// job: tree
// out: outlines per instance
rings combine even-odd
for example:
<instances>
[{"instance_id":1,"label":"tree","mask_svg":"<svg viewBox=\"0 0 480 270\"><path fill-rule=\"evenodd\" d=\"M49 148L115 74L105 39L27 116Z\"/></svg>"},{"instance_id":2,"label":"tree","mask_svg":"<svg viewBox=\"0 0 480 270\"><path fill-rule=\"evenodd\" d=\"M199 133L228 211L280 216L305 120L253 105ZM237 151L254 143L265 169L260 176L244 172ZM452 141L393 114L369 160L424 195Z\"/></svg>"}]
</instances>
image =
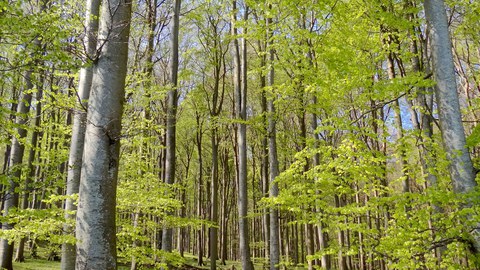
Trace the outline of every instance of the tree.
<instances>
[{"instance_id":1,"label":"tree","mask_svg":"<svg viewBox=\"0 0 480 270\"><path fill-rule=\"evenodd\" d=\"M479 59L480 5L479 1L449 0L449 8L439 1L394 0L370 1L251 1L227 0L183 1L179 16L180 2L171 0L147 0L133 3L124 95L118 73L126 60L126 49L116 41L123 37L127 24L112 19L125 9L112 6L101 16L103 31L96 46L82 43L98 39L84 33L98 16L85 15L76 1L52 2L40 13L42 1L0 1L0 150L4 171L0 174L5 226L0 232L0 237L18 246L19 260L24 254L56 256L60 246L73 248L74 174L83 171L78 225L79 263L90 263L92 268L113 268L107 261L131 265L131 270L145 267L174 268L185 262L177 253L190 252L213 269L232 260L242 260L242 269L252 268L249 255L270 265L271 269L300 267L334 269L412 269L473 268L477 255L470 234L480 221L471 165L480 165L480 94ZM438 48L449 44L434 37L440 27L432 22L433 4L444 17L446 8L452 47L441 47L454 54L438 53ZM75 90L75 74L91 66L94 91L87 114L83 72L79 77L80 91ZM81 146L80 114L89 126L85 148ZM71 256L64 255L62 269L73 269ZM445 96L440 87L445 80L450 95L457 90L458 96ZM448 81L433 70L448 67ZM19 144L29 156L18 162ZM16 104L30 109L29 114L17 113ZM22 195L22 204L14 203L15 194ZM436 79L438 101L432 100ZM74 126L69 125L73 113L77 113ZM80 167L81 152L84 148L85 159Z\"/></svg>"},{"instance_id":2,"label":"tree","mask_svg":"<svg viewBox=\"0 0 480 270\"><path fill-rule=\"evenodd\" d=\"M475 176L472 162L466 144L465 133L462 121L459 101L458 97L452 51L452 45L448 28L448 20L443 0L425 0L424 4L427 21L430 31L430 44L433 61L433 72L436 83L435 88L440 124L444 148L450 161L449 167L450 175L453 185L454 191L458 193L467 193L473 191L476 186ZM480 228L474 228L471 233L472 239L472 244L477 254L480 252Z\"/></svg>"},{"instance_id":3,"label":"tree","mask_svg":"<svg viewBox=\"0 0 480 270\"><path fill-rule=\"evenodd\" d=\"M249 231L247 214L248 210L247 157L247 144L246 123L247 117L246 113L247 99L247 47L246 36L242 38L242 57L240 54L240 48L237 36L237 29L236 25L237 21L236 15L237 11L237 1L235 0L232 3L233 8L232 23L232 34L234 37L234 74L235 96L235 107L236 115L240 121L237 126L238 162L238 202L239 224L239 231L240 249L242 265L242 269L249 270L254 268L250 258L249 237ZM248 7L245 7L244 14L244 20L247 21L248 17ZM246 26L244 27L244 35L246 35Z\"/></svg>"},{"instance_id":4,"label":"tree","mask_svg":"<svg viewBox=\"0 0 480 270\"><path fill-rule=\"evenodd\" d=\"M268 64L270 67L267 77L267 86L270 87L270 96L267 100L268 122L268 129L267 129L269 145L268 154L269 152L269 172L270 188L269 195L273 198L277 197L279 193L278 183L276 182L276 178L279 174L279 168L277 150L276 125L275 104L275 97L274 99L275 92L273 88L275 83L275 72L274 68L275 50L273 47L273 22L272 18L267 18L268 38L269 39L267 47L268 53ZM275 206L270 209L270 215L269 219L270 223L270 237L269 241L270 253L270 269L272 270L279 269L280 257L280 245L279 240L280 236L279 219L279 214L278 210Z\"/></svg>"},{"instance_id":5,"label":"tree","mask_svg":"<svg viewBox=\"0 0 480 270\"><path fill-rule=\"evenodd\" d=\"M167 107L166 146L165 181L168 184L172 184L175 182L176 148L176 120L178 101L178 76L179 54L178 47L179 49L179 20L181 5L181 0L175 0L172 20L171 43L170 77L170 88L167 94ZM162 235L162 250L165 252L171 252L172 248L173 233L172 228L164 228Z\"/></svg>"},{"instance_id":6,"label":"tree","mask_svg":"<svg viewBox=\"0 0 480 270\"><path fill-rule=\"evenodd\" d=\"M76 269L117 269L117 257L115 215L116 196L121 130L121 123L125 91L125 81L127 69L129 30L130 31L131 1L110 0L103 3L100 16L99 36L98 40L101 45L101 51L93 67L93 75L86 130L84 153L82 165L76 229L77 246Z\"/></svg>"},{"instance_id":7,"label":"tree","mask_svg":"<svg viewBox=\"0 0 480 270\"><path fill-rule=\"evenodd\" d=\"M86 66L81 69L79 83L78 100L79 108L74 112L74 116L67 173L66 192L66 196L72 196L78 194L79 190L82 160L85 139L86 117L87 112L85 111L88 105L88 99L90 95L90 89L92 84L93 68L89 60L94 60L97 46L98 20L101 0L87 0L87 9L85 15L85 22L86 26L85 30L84 43L87 61L84 62ZM65 270L74 268L76 252L74 244L67 242L62 245L61 268ZM75 219L75 215L71 211L76 211L77 207L73 198L70 198L65 201L65 216L66 220ZM66 233L70 233L72 226L67 223L64 229Z\"/></svg>"}]
</instances>

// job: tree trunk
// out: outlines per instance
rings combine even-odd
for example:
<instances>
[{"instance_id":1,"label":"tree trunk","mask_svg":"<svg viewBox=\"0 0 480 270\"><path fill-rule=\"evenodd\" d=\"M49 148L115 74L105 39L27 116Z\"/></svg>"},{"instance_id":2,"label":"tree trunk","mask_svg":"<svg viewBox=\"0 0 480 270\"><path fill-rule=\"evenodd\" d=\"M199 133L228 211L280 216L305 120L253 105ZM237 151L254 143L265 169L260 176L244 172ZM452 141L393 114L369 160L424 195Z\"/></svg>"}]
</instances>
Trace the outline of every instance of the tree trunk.
<instances>
[{"instance_id":1,"label":"tree trunk","mask_svg":"<svg viewBox=\"0 0 480 270\"><path fill-rule=\"evenodd\" d=\"M433 72L436 83L435 90L437 102L440 126L444 146L450 164L449 168L454 190L456 193L466 193L474 190L476 186L474 170L468 150L466 147L464 127L463 127L459 102L456 86L455 72L453 60L451 40L449 36L448 23L444 2L443 0L425 0L424 4L426 17L430 32L430 43L433 61ZM472 244L477 254L480 252L480 230L478 226L471 231Z\"/></svg>"},{"instance_id":2,"label":"tree trunk","mask_svg":"<svg viewBox=\"0 0 480 270\"><path fill-rule=\"evenodd\" d=\"M222 226L221 247L222 245L221 254L221 264L226 266L228 243L228 234L230 210L229 203L229 198L231 195L230 191L231 189L231 183L229 165L229 152L225 148L222 160L223 160L223 177L222 198L223 198L222 203L222 213L223 211L222 220Z\"/></svg>"},{"instance_id":3,"label":"tree trunk","mask_svg":"<svg viewBox=\"0 0 480 270\"><path fill-rule=\"evenodd\" d=\"M269 151L270 191L270 197L274 198L278 196L278 184L275 180L279 173L279 169L277 152L275 111L274 98L274 92L267 102L268 120ZM278 209L274 208L270 208L270 241L269 245L270 249L270 269L272 270L279 269L280 255L280 249L279 240L280 236L279 225L279 218ZM267 83L268 87L273 87L275 75L273 64L274 60L274 50L272 47L272 41L269 41L268 48L269 46L269 64L271 67L268 74ZM268 19L267 24L268 26L272 25L272 19ZM269 35L273 35L272 31Z\"/></svg>"},{"instance_id":4,"label":"tree trunk","mask_svg":"<svg viewBox=\"0 0 480 270\"><path fill-rule=\"evenodd\" d=\"M198 160L198 164L199 168L198 171L197 198L197 217L202 219L203 215L202 210L203 178L203 170L202 147L202 138L203 132L202 127L202 123L200 120L200 116L196 111L196 122L197 126L196 131L196 140ZM198 264L199 266L203 266L204 244L203 237L204 225L202 224L197 232L197 242Z\"/></svg>"},{"instance_id":5,"label":"tree trunk","mask_svg":"<svg viewBox=\"0 0 480 270\"><path fill-rule=\"evenodd\" d=\"M323 221L320 221L317 225L318 238L319 244L319 248L322 252L327 248L328 244L327 238L325 235L323 228L324 228ZM318 125L317 120L318 122L317 114L313 113L312 116L312 121L311 125L314 133L314 141L315 149L318 148L319 140L320 142L320 137L317 131L316 132ZM322 267L326 269L326 270L330 270L330 260L329 255L323 254L320 261ZM313 167L320 165L320 156L317 152L313 157ZM313 104L316 105L317 103L317 99L315 95L313 98ZM316 205L316 212L321 212L320 206ZM322 191L318 190L316 192L318 196Z\"/></svg>"},{"instance_id":6,"label":"tree trunk","mask_svg":"<svg viewBox=\"0 0 480 270\"><path fill-rule=\"evenodd\" d=\"M268 136L267 131L268 127L267 118L267 106L266 89L265 91L266 83L266 78L263 72L259 72L260 82L260 89L262 89L261 96L262 129L261 149L260 154L261 152L261 187L262 197L268 197L269 193L269 180L268 176L269 170L268 145ZM269 214L268 209L263 208L262 219L262 240L264 243L264 250L263 255L267 263L269 260L269 243L270 239ZM260 55L261 66L262 70L266 68L266 54ZM265 46L259 39L258 44L259 51L265 54Z\"/></svg>"},{"instance_id":7,"label":"tree trunk","mask_svg":"<svg viewBox=\"0 0 480 270\"><path fill-rule=\"evenodd\" d=\"M339 248L338 253L338 260L339 270L347 270L347 263L346 258L344 254L345 244L345 232L343 229L339 228L338 227L337 236ZM335 195L335 207L339 208L343 206L342 201L342 199L337 195ZM340 216L340 213L336 215Z\"/></svg>"},{"instance_id":8,"label":"tree trunk","mask_svg":"<svg viewBox=\"0 0 480 270\"><path fill-rule=\"evenodd\" d=\"M128 55L128 46L131 12L131 1L110 0L103 3L101 11L101 21L99 29L99 40L104 43L98 59L93 68L93 75L85 138L85 144L81 174L76 230L77 246L76 269L116 269L116 230L115 219L116 191L118 172L121 128Z\"/></svg>"},{"instance_id":9,"label":"tree trunk","mask_svg":"<svg viewBox=\"0 0 480 270\"><path fill-rule=\"evenodd\" d=\"M212 148L212 157L211 194L211 222L216 225L218 224L218 140L216 123L212 124L215 126L212 130L212 136L211 140ZM218 258L218 231L217 227L210 227L209 232L209 237L210 265L210 269L215 270L216 268L216 262Z\"/></svg>"},{"instance_id":10,"label":"tree trunk","mask_svg":"<svg viewBox=\"0 0 480 270\"><path fill-rule=\"evenodd\" d=\"M250 258L249 237L249 231L247 214L248 210L248 202L247 159L246 122L246 109L247 87L247 55L246 41L245 36L242 40L242 49L243 53L241 58L237 35L237 30L235 26L236 20L237 4L235 0L232 2L234 12L232 16L232 34L234 37L234 59L235 100L237 117L241 120L237 127L238 161L238 199L239 245L241 257L242 269L247 270L253 269L253 265ZM247 19L248 7L244 12L246 20ZM247 30L244 27L244 32Z\"/></svg>"},{"instance_id":11,"label":"tree trunk","mask_svg":"<svg viewBox=\"0 0 480 270\"><path fill-rule=\"evenodd\" d=\"M79 189L82 159L85 138L86 116L87 111L82 110L87 108L87 100L89 99L93 73L91 66L85 66L80 72L78 99L79 108L74 113L72 134L67 172L66 195L69 196L79 193ZM85 18L86 28L84 43L86 47L86 52L89 58L94 59L96 50L98 27L98 18L100 6L100 0L88 0ZM75 244L69 243L62 243L61 270L69 270L75 268L76 250ZM75 219L75 215L71 212L78 210L74 200L69 198L65 202L65 220ZM64 233L71 234L73 229L69 224L64 224Z\"/></svg>"},{"instance_id":12,"label":"tree trunk","mask_svg":"<svg viewBox=\"0 0 480 270\"><path fill-rule=\"evenodd\" d=\"M172 54L171 52L170 73L170 88L167 95L167 116L166 139L166 153L165 176L165 183L170 185L175 182L176 156L176 120L178 96L177 98L179 54L178 50L179 44L179 20L181 4L181 0L175 0L172 22L171 45ZM173 229L168 227L163 229L162 238L162 251L167 252L172 252L172 243Z\"/></svg>"}]
</instances>

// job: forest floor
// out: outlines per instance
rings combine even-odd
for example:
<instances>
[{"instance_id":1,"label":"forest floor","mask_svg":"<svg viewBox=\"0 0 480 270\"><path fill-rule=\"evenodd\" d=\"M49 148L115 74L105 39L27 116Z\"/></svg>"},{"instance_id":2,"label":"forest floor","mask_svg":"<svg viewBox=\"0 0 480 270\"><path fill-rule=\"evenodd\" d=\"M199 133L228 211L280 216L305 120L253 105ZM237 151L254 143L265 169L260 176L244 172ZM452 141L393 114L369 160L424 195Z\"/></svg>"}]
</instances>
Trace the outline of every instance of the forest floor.
<instances>
[{"instance_id":1,"label":"forest floor","mask_svg":"<svg viewBox=\"0 0 480 270\"><path fill-rule=\"evenodd\" d=\"M60 262L56 261L49 261L45 259L32 259L26 258L25 262L13 262L13 269L18 270L57 270L61 269ZM196 266L194 261L187 260L186 265L179 269L209 269L209 264L201 267ZM227 265L218 265L217 269L241 269L240 262L228 262ZM119 266L118 270L128 270L131 268L128 266ZM259 265L254 268L258 269L262 269L260 265Z\"/></svg>"},{"instance_id":2,"label":"forest floor","mask_svg":"<svg viewBox=\"0 0 480 270\"><path fill-rule=\"evenodd\" d=\"M49 261L45 259L32 259L27 257L24 262L14 262L13 269L18 270L57 270L61 269L59 261ZM186 263L181 269L187 270L206 269L210 269L209 260L205 258L205 265L201 267L197 266L196 256L195 258L193 255L185 254ZM220 264L220 262L217 263L217 269L231 270L235 269L238 270L242 269L241 267L241 263L237 261L227 261L225 265ZM262 262L254 260L255 264L254 263L255 269L264 269ZM121 265L117 270L128 270L131 268L129 266ZM290 269L306 269L301 267L287 267Z\"/></svg>"}]
</instances>

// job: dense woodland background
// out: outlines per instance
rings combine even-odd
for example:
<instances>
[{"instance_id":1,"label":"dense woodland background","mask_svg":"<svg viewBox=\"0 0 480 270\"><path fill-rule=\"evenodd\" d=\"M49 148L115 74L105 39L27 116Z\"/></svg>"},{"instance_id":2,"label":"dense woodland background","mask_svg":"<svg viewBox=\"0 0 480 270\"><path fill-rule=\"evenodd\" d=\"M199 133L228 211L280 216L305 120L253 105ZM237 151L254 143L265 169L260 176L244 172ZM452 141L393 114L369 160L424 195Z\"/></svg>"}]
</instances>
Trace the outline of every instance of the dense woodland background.
<instances>
[{"instance_id":1,"label":"dense woodland background","mask_svg":"<svg viewBox=\"0 0 480 270\"><path fill-rule=\"evenodd\" d=\"M131 265L131 269L174 268L184 263L183 255L196 256L198 266L220 267L228 260L242 261L242 269L254 267L360 270L377 269L479 269L480 201L470 160L480 169L480 11L479 0L434 0L384 0L183 0L102 1L98 1L0 0L0 147L2 166L0 177L3 210L0 255L1 266L11 270L12 258L22 262L26 256L39 256L38 250L46 251L50 259L62 258L62 269L73 269L76 255L77 269L115 269L117 263ZM435 18L446 16L450 35L436 40ZM445 97L441 72L450 68L456 81L445 79L453 86ZM94 120L103 121L102 143L93 139ZM104 164L109 168L96 174L81 166L82 149L85 166ZM96 259L84 254L95 254L96 240L109 244ZM450 39L453 54L435 54L437 43L448 48ZM87 104L89 89L85 73L93 77L92 103ZM105 234L92 234L85 228L91 221ZM113 145L105 157L93 152ZM75 252L75 221L80 244ZM75 219L76 199L80 196L79 216ZM449 113L458 100L461 109ZM99 200L106 205L93 205Z\"/></svg>"}]
</instances>

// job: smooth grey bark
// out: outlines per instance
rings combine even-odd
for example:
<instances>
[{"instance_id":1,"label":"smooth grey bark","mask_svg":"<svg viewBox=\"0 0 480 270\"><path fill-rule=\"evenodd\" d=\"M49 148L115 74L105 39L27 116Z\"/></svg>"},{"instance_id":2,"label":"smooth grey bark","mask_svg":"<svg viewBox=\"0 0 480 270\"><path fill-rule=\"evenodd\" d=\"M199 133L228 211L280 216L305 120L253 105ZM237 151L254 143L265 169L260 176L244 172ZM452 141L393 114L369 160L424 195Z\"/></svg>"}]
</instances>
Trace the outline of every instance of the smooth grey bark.
<instances>
[{"instance_id":1,"label":"smooth grey bark","mask_svg":"<svg viewBox=\"0 0 480 270\"><path fill-rule=\"evenodd\" d=\"M435 87L435 91L438 110L440 127L442 135L443 145L447 153L447 157L450 162L449 169L454 191L458 193L466 193L474 190L476 186L474 170L472 163L466 144L464 128L462 122L461 114L457 90L451 40L449 34L447 17L444 0L424 0L425 13L430 32L430 45L433 62L433 72L436 83ZM480 252L480 230L477 225L471 232L471 241L476 253Z\"/></svg>"},{"instance_id":2,"label":"smooth grey bark","mask_svg":"<svg viewBox=\"0 0 480 270\"><path fill-rule=\"evenodd\" d=\"M32 70L28 70L25 75L25 88L21 96L17 109L16 123L18 136L12 136L12 145L10 153L8 171L8 188L5 192L4 196L3 215L4 217L8 216L9 210L14 207L18 207L19 199L19 194L17 189L19 185L19 181L22 173L21 166L23 161L25 146L21 141L27 136L27 130L24 128L27 123L30 110L30 106L32 98L32 94L29 90L33 89L32 76ZM0 246L0 268L9 270L13 269L12 261L14 248L13 243L9 243L8 239L1 239ZM2 225L2 230L11 230L14 224L4 223Z\"/></svg>"},{"instance_id":3,"label":"smooth grey bark","mask_svg":"<svg viewBox=\"0 0 480 270\"><path fill-rule=\"evenodd\" d=\"M117 269L116 254L116 227L115 220L116 192L118 172L121 129L128 55L128 47L131 13L131 2L119 0L105 0L102 4L98 40L102 45L98 59L93 67L93 75L86 127L84 152L82 165L76 228L77 247L76 270Z\"/></svg>"},{"instance_id":4,"label":"smooth grey bark","mask_svg":"<svg viewBox=\"0 0 480 270\"><path fill-rule=\"evenodd\" d=\"M172 54L171 52L170 71L170 89L167 94L167 115L166 138L166 150L165 173L165 183L172 184L175 182L176 158L176 120L178 96L177 92L178 80L179 50L178 52L179 42L179 20L181 5L181 0L175 0L172 21L171 45ZM162 236L162 250L165 252L172 252L173 230L167 227L163 229Z\"/></svg>"},{"instance_id":5,"label":"smooth grey bark","mask_svg":"<svg viewBox=\"0 0 480 270\"><path fill-rule=\"evenodd\" d=\"M269 169L270 173L269 177L270 181L270 197L276 198L279 195L278 184L275 179L279 174L279 167L277 151L276 132L276 118L274 100L274 92L272 95L267 101L268 121L268 131L267 129L269 145ZM280 236L279 225L279 216L278 209L274 208L270 209L270 241L269 245L270 249L270 269L272 270L279 269L280 255L280 245L279 240ZM268 61L271 66L267 78L267 87L274 87L275 71L273 66L274 60L274 50L272 47L273 43L270 36L274 34L270 32L269 37L270 39L268 43ZM272 25L272 19L267 19L267 28Z\"/></svg>"},{"instance_id":6,"label":"smooth grey bark","mask_svg":"<svg viewBox=\"0 0 480 270\"><path fill-rule=\"evenodd\" d=\"M240 121L237 125L238 164L238 206L239 238L239 245L242 269L247 270L253 269L253 265L250 257L248 217L247 219L248 206L247 151L246 126L247 114L246 116L247 82L247 56L246 37L242 38L242 57L240 54L240 48L237 35L237 29L235 25L237 21L236 15L237 9L237 2L234 0L232 3L233 14L232 15L232 34L234 37L234 67L235 107L236 113ZM245 22L248 18L248 7L244 11L244 16ZM244 28L244 35L247 29Z\"/></svg>"},{"instance_id":7,"label":"smooth grey bark","mask_svg":"<svg viewBox=\"0 0 480 270\"><path fill-rule=\"evenodd\" d=\"M92 84L93 70L91 65L86 61L86 66L80 70L78 97L77 103L79 108L74 111L72 133L67 170L66 195L71 196L79 192L82 159L85 139L86 117L87 112L83 109L87 109L87 103L90 95L90 91ZM84 44L86 51L86 56L90 59L94 59L97 45L98 23L98 19L101 0L87 0L86 8L85 23L86 27L85 31ZM76 248L74 243L62 243L61 270L67 270L74 269L76 256ZM65 220L75 219L75 215L71 212L78 210L73 199L66 199L65 204ZM69 224L65 224L63 229L65 234L70 234L73 229Z\"/></svg>"}]
</instances>

